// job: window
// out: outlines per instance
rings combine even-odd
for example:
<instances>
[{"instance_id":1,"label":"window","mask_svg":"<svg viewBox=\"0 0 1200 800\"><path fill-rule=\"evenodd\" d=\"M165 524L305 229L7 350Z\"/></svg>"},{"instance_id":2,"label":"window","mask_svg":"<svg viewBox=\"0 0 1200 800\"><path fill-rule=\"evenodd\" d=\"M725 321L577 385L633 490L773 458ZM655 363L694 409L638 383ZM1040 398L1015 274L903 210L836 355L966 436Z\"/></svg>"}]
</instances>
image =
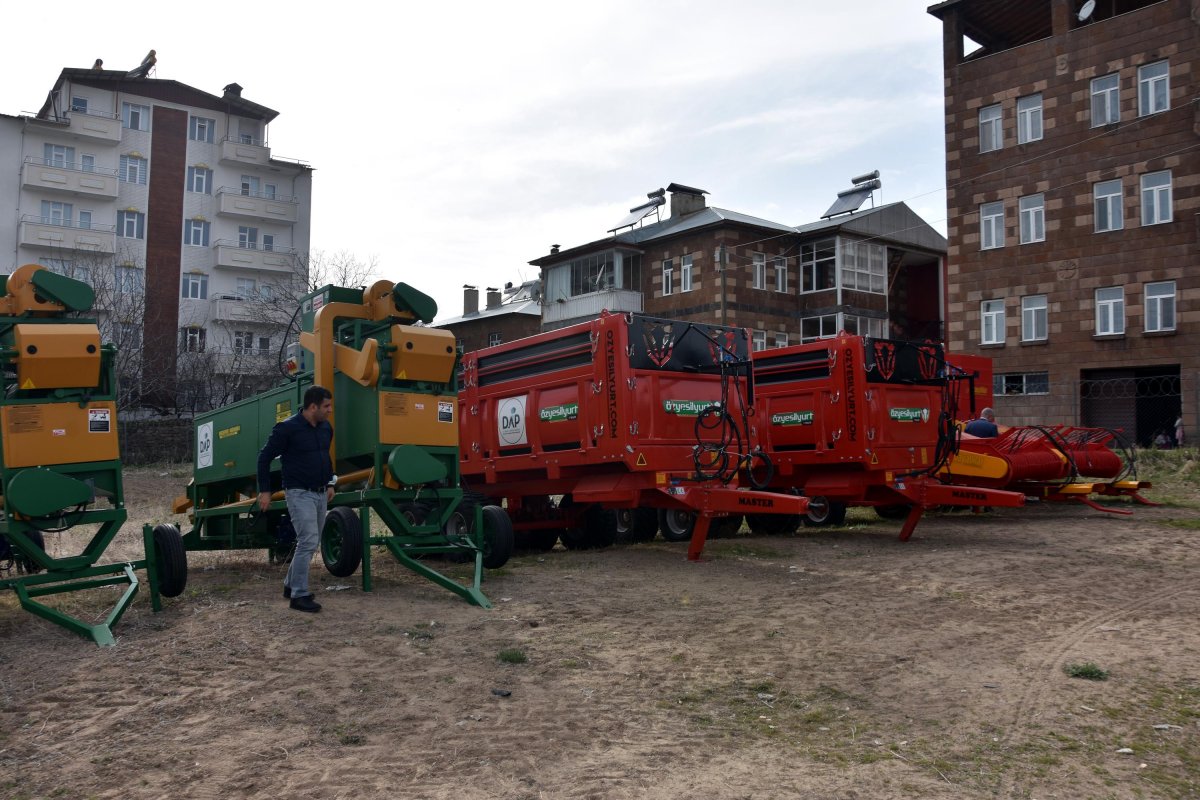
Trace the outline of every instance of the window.
<instances>
[{"instance_id":1,"label":"window","mask_svg":"<svg viewBox=\"0 0 1200 800\"><path fill-rule=\"evenodd\" d=\"M761 253L754 253L752 256L753 288L758 289L766 289L766 267L765 254Z\"/></svg>"},{"instance_id":2,"label":"window","mask_svg":"<svg viewBox=\"0 0 1200 800\"><path fill-rule=\"evenodd\" d=\"M186 299L207 299L207 275L202 273L189 273L182 276L182 292L181 296Z\"/></svg>"},{"instance_id":3,"label":"window","mask_svg":"<svg viewBox=\"0 0 1200 800\"><path fill-rule=\"evenodd\" d=\"M837 333L837 314L831 314L822 316L805 318L801 320L801 341L806 342L835 337Z\"/></svg>"},{"instance_id":4,"label":"window","mask_svg":"<svg viewBox=\"0 0 1200 800\"><path fill-rule=\"evenodd\" d=\"M874 338L885 338L886 320L879 318L845 314L843 328L847 333Z\"/></svg>"},{"instance_id":5,"label":"window","mask_svg":"<svg viewBox=\"0 0 1200 800\"><path fill-rule=\"evenodd\" d=\"M1096 319L1096 327L1095 331L1097 336L1124 334L1125 326L1124 299L1124 287L1109 287L1096 290L1095 295Z\"/></svg>"},{"instance_id":6,"label":"window","mask_svg":"<svg viewBox=\"0 0 1200 800\"><path fill-rule=\"evenodd\" d=\"M496 332L493 332L488 335L488 347L496 346L502 343L502 338L500 333Z\"/></svg>"},{"instance_id":7,"label":"window","mask_svg":"<svg viewBox=\"0 0 1200 800\"><path fill-rule=\"evenodd\" d=\"M235 353L242 354L249 354L253 352L254 338L253 332L249 331L233 331L233 348Z\"/></svg>"},{"instance_id":8,"label":"window","mask_svg":"<svg viewBox=\"0 0 1200 800\"><path fill-rule=\"evenodd\" d=\"M86 114L88 109L88 102L87 98L79 97L72 97L70 109L73 112L83 113Z\"/></svg>"},{"instance_id":9,"label":"window","mask_svg":"<svg viewBox=\"0 0 1200 800\"><path fill-rule=\"evenodd\" d=\"M78 213L78 228L86 230L92 228L92 211L88 210L80 210Z\"/></svg>"},{"instance_id":10,"label":"window","mask_svg":"<svg viewBox=\"0 0 1200 800\"><path fill-rule=\"evenodd\" d=\"M1005 222L1004 215L1004 202L993 202L980 206L981 231L980 235L981 241L981 249L995 249L1004 247L1004 226Z\"/></svg>"},{"instance_id":11,"label":"window","mask_svg":"<svg viewBox=\"0 0 1200 800\"><path fill-rule=\"evenodd\" d=\"M70 227L72 224L74 209L72 204L54 201L41 201L41 223L46 224Z\"/></svg>"},{"instance_id":12,"label":"window","mask_svg":"<svg viewBox=\"0 0 1200 800\"><path fill-rule=\"evenodd\" d=\"M1020 214L1020 240L1021 244L1045 241L1044 210L1044 194L1037 194L1020 198L1019 204Z\"/></svg>"},{"instance_id":13,"label":"window","mask_svg":"<svg viewBox=\"0 0 1200 800\"><path fill-rule=\"evenodd\" d=\"M1169 62L1161 61L1143 66L1138 68L1139 96L1139 115L1143 116L1169 110Z\"/></svg>"},{"instance_id":14,"label":"window","mask_svg":"<svg viewBox=\"0 0 1200 800\"><path fill-rule=\"evenodd\" d=\"M1004 300L990 300L981 302L981 344L1001 344L1005 342L1006 327Z\"/></svg>"},{"instance_id":15,"label":"window","mask_svg":"<svg viewBox=\"0 0 1200 800\"><path fill-rule=\"evenodd\" d=\"M787 332L777 332L775 335L775 339L774 344L775 348L783 348L789 346L789 338Z\"/></svg>"},{"instance_id":16,"label":"window","mask_svg":"<svg viewBox=\"0 0 1200 800\"><path fill-rule=\"evenodd\" d=\"M258 339L258 349L260 354L269 354L271 347L271 341L269 336L260 336Z\"/></svg>"},{"instance_id":17,"label":"window","mask_svg":"<svg viewBox=\"0 0 1200 800\"><path fill-rule=\"evenodd\" d=\"M680 292L688 292L693 290L692 275L693 257L690 255L685 255L681 257L680 272Z\"/></svg>"},{"instance_id":18,"label":"window","mask_svg":"<svg viewBox=\"0 0 1200 800\"><path fill-rule=\"evenodd\" d=\"M1170 331L1175 329L1175 281L1170 281L1145 284L1145 331L1150 332Z\"/></svg>"},{"instance_id":19,"label":"window","mask_svg":"<svg viewBox=\"0 0 1200 800\"><path fill-rule=\"evenodd\" d=\"M836 288L836 240L831 238L801 245L801 293L806 293Z\"/></svg>"},{"instance_id":20,"label":"window","mask_svg":"<svg viewBox=\"0 0 1200 800\"><path fill-rule=\"evenodd\" d=\"M1049 394L1049 381L1048 372L1038 372L1036 373L1024 373L994 374L993 379L993 394L997 396L1004 395L1042 395Z\"/></svg>"},{"instance_id":21,"label":"window","mask_svg":"<svg viewBox=\"0 0 1200 800\"><path fill-rule=\"evenodd\" d=\"M210 228L210 222L201 220L186 220L184 228L184 244L191 246L196 246L205 247L209 246Z\"/></svg>"},{"instance_id":22,"label":"window","mask_svg":"<svg viewBox=\"0 0 1200 800\"><path fill-rule=\"evenodd\" d=\"M146 159L135 156L121 156L119 176L121 181L143 185L147 184L148 166Z\"/></svg>"},{"instance_id":23,"label":"window","mask_svg":"<svg viewBox=\"0 0 1200 800\"><path fill-rule=\"evenodd\" d=\"M263 190L263 197L272 200L276 199L277 188L275 184L265 184Z\"/></svg>"},{"instance_id":24,"label":"window","mask_svg":"<svg viewBox=\"0 0 1200 800\"><path fill-rule=\"evenodd\" d=\"M1141 176L1142 225L1150 225L1171 222L1173 218L1172 213L1172 202L1171 171L1162 171Z\"/></svg>"},{"instance_id":25,"label":"window","mask_svg":"<svg viewBox=\"0 0 1200 800\"><path fill-rule=\"evenodd\" d=\"M673 293L673 263L671 259L665 259L662 263L662 293L664 297Z\"/></svg>"},{"instance_id":26,"label":"window","mask_svg":"<svg viewBox=\"0 0 1200 800\"><path fill-rule=\"evenodd\" d=\"M1112 74L1091 80L1091 126L1095 127L1119 122L1120 118L1119 97L1119 75Z\"/></svg>"},{"instance_id":27,"label":"window","mask_svg":"<svg viewBox=\"0 0 1200 800\"><path fill-rule=\"evenodd\" d=\"M135 323L121 322L116 325L116 331L118 335L117 345L120 350L127 351L137 350L141 348L141 338L142 330L141 326Z\"/></svg>"},{"instance_id":28,"label":"window","mask_svg":"<svg viewBox=\"0 0 1200 800\"><path fill-rule=\"evenodd\" d=\"M240 133L238 139L239 143L244 144L253 144L254 142L252 135L247 133Z\"/></svg>"},{"instance_id":29,"label":"window","mask_svg":"<svg viewBox=\"0 0 1200 800\"><path fill-rule=\"evenodd\" d=\"M143 239L145 234L145 216L143 213L134 211L118 211L117 216L117 236L127 238Z\"/></svg>"},{"instance_id":30,"label":"window","mask_svg":"<svg viewBox=\"0 0 1200 800\"><path fill-rule=\"evenodd\" d=\"M190 122L189 139L197 141L211 143L214 141L215 120L211 119L192 116Z\"/></svg>"},{"instance_id":31,"label":"window","mask_svg":"<svg viewBox=\"0 0 1200 800\"><path fill-rule=\"evenodd\" d=\"M240 181L240 190L242 195L251 196L258 196L260 191L260 179L256 176L242 175Z\"/></svg>"},{"instance_id":32,"label":"window","mask_svg":"<svg viewBox=\"0 0 1200 800\"><path fill-rule=\"evenodd\" d=\"M74 168L74 163L75 151L73 147L50 144L44 144L44 165L63 168Z\"/></svg>"},{"instance_id":33,"label":"window","mask_svg":"<svg viewBox=\"0 0 1200 800\"><path fill-rule=\"evenodd\" d=\"M80 167L83 172L95 172L95 156L90 154L85 154L80 156Z\"/></svg>"},{"instance_id":34,"label":"window","mask_svg":"<svg viewBox=\"0 0 1200 800\"><path fill-rule=\"evenodd\" d=\"M1042 93L1038 93L1018 98L1017 105L1017 127L1018 143L1023 144L1043 139L1042 108Z\"/></svg>"},{"instance_id":35,"label":"window","mask_svg":"<svg viewBox=\"0 0 1200 800\"><path fill-rule=\"evenodd\" d=\"M204 167L188 167L187 174L187 190L191 192L207 194L211 194L212 184L212 170Z\"/></svg>"},{"instance_id":36,"label":"window","mask_svg":"<svg viewBox=\"0 0 1200 800\"><path fill-rule=\"evenodd\" d=\"M1094 200L1095 232L1105 232L1123 229L1122 181L1118 179L1094 184Z\"/></svg>"},{"instance_id":37,"label":"window","mask_svg":"<svg viewBox=\"0 0 1200 800\"><path fill-rule=\"evenodd\" d=\"M123 103L122 112L123 128L142 131L149 131L150 108L147 106L128 103Z\"/></svg>"},{"instance_id":38,"label":"window","mask_svg":"<svg viewBox=\"0 0 1200 800\"><path fill-rule=\"evenodd\" d=\"M249 249L257 249L258 233L258 229L254 227L239 226L239 236L238 240L240 248Z\"/></svg>"},{"instance_id":39,"label":"window","mask_svg":"<svg viewBox=\"0 0 1200 800\"><path fill-rule=\"evenodd\" d=\"M204 352L206 340L206 330L201 327L188 326L181 329L181 344L183 349L187 352Z\"/></svg>"},{"instance_id":40,"label":"window","mask_svg":"<svg viewBox=\"0 0 1200 800\"><path fill-rule=\"evenodd\" d=\"M257 293L257 283L254 278L238 277L236 280L236 293L239 298L246 299L255 297Z\"/></svg>"},{"instance_id":41,"label":"window","mask_svg":"<svg viewBox=\"0 0 1200 800\"><path fill-rule=\"evenodd\" d=\"M754 352L762 351L766 349L766 331L762 330L754 330L752 334L752 348Z\"/></svg>"},{"instance_id":42,"label":"window","mask_svg":"<svg viewBox=\"0 0 1200 800\"><path fill-rule=\"evenodd\" d=\"M845 288L880 294L886 293L886 272L885 249L883 245L869 242L858 242L851 240L844 240L842 260L842 283Z\"/></svg>"},{"instance_id":43,"label":"window","mask_svg":"<svg viewBox=\"0 0 1200 800\"><path fill-rule=\"evenodd\" d=\"M1002 119L1001 106L997 104L980 109L979 115L979 134L980 152L988 152L1002 149Z\"/></svg>"},{"instance_id":44,"label":"window","mask_svg":"<svg viewBox=\"0 0 1200 800\"><path fill-rule=\"evenodd\" d=\"M274 240L274 235L270 234L262 234L262 249L265 251L272 251L275 249Z\"/></svg>"},{"instance_id":45,"label":"window","mask_svg":"<svg viewBox=\"0 0 1200 800\"><path fill-rule=\"evenodd\" d=\"M775 273L775 290L778 292L788 292L788 271L785 257L778 257L774 259Z\"/></svg>"},{"instance_id":46,"label":"window","mask_svg":"<svg viewBox=\"0 0 1200 800\"><path fill-rule=\"evenodd\" d=\"M1028 342L1035 341L1045 341L1048 337L1048 310L1047 299L1045 295L1036 295L1022 298L1022 341Z\"/></svg>"},{"instance_id":47,"label":"window","mask_svg":"<svg viewBox=\"0 0 1200 800\"><path fill-rule=\"evenodd\" d=\"M124 294L140 294L144 284L143 269L130 265L118 265L115 269L115 291Z\"/></svg>"}]
</instances>

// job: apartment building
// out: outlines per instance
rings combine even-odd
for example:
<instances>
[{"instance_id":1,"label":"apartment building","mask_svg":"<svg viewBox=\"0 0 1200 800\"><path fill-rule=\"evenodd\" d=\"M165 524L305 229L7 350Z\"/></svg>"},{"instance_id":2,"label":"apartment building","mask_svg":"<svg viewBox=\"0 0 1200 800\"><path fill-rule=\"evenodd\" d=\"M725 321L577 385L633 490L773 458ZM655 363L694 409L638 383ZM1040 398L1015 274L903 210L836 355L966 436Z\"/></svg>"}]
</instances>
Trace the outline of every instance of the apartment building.
<instances>
[{"instance_id":1,"label":"apartment building","mask_svg":"<svg viewBox=\"0 0 1200 800\"><path fill-rule=\"evenodd\" d=\"M879 337L941 338L944 239L902 202L840 213L798 227L708 205L705 190L674 183L649 195L648 203L632 210L605 238L571 248L552 247L550 253L529 262L540 268L544 288L543 327L548 330L596 317L602 310L642 312L656 316L751 328L754 350L834 337L841 330Z\"/></svg>"},{"instance_id":2,"label":"apartment building","mask_svg":"<svg viewBox=\"0 0 1200 800\"><path fill-rule=\"evenodd\" d=\"M303 279L309 246L312 167L272 156L267 128L278 112L242 97L242 87L232 82L217 96L173 80L146 77L146 61L142 70L64 69L36 114L0 117L0 161L9 182L0 181L0 269L6 272L24 263L36 263L94 284L106 340L115 342L127 359L122 384L154 406L197 409L251 392L264 377L265 361L274 362L287 318L275 299L294 296ZM218 391L216 378L227 378Z\"/></svg>"},{"instance_id":3,"label":"apartment building","mask_svg":"<svg viewBox=\"0 0 1200 800\"><path fill-rule=\"evenodd\" d=\"M982 353L994 358L997 415L1006 423L1068 423L1119 428L1146 445L1183 415L1185 431L1197 431L1197 378L1200 373L1200 272L1197 268L1200 147L1197 131L1197 27L1195 3L1184 0L1030 0L946 0L927 9L943 23L948 201L948 342L952 350Z\"/></svg>"}]
</instances>

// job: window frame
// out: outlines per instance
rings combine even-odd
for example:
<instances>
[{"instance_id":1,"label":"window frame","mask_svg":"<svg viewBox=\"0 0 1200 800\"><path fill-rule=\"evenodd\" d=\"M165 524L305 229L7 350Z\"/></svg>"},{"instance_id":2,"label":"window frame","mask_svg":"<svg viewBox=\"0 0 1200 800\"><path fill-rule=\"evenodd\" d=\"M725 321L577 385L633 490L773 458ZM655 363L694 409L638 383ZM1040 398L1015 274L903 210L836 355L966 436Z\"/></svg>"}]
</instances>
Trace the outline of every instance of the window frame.
<instances>
[{"instance_id":1,"label":"window frame","mask_svg":"<svg viewBox=\"0 0 1200 800\"><path fill-rule=\"evenodd\" d=\"M980 301L980 345L1003 345L1006 341L1006 311L1004 298L994 299ZM992 335L989 339L988 334L990 325Z\"/></svg>"},{"instance_id":2,"label":"window frame","mask_svg":"<svg viewBox=\"0 0 1200 800\"><path fill-rule=\"evenodd\" d=\"M1022 296L1021 309L1022 313L1021 336L1021 342L1027 343L1048 341L1048 298L1046 294Z\"/></svg>"},{"instance_id":3,"label":"window frame","mask_svg":"<svg viewBox=\"0 0 1200 800\"><path fill-rule=\"evenodd\" d=\"M1003 113L1002 104L996 103L991 105L980 108L978 118L979 153L993 152L1003 149ZM985 120L985 114L995 111L994 117L989 116ZM992 146L985 147L985 139Z\"/></svg>"},{"instance_id":4,"label":"window frame","mask_svg":"<svg viewBox=\"0 0 1200 800\"><path fill-rule=\"evenodd\" d=\"M136 130L145 132L149 132L150 128L150 107L144 105L126 102L122 103L122 124L125 129ZM137 124L133 124L135 119L135 113Z\"/></svg>"},{"instance_id":5,"label":"window frame","mask_svg":"<svg viewBox=\"0 0 1200 800\"><path fill-rule=\"evenodd\" d=\"M1094 292L1095 324L1095 336L1117 336L1125 334L1125 309L1124 286L1098 287ZM1120 293L1118 297L1101 298L1103 292L1113 292Z\"/></svg>"},{"instance_id":6,"label":"window frame","mask_svg":"<svg viewBox=\"0 0 1200 800\"><path fill-rule=\"evenodd\" d=\"M666 297L673 294L673 275L674 271L673 264L673 259L664 259L662 262L662 296Z\"/></svg>"},{"instance_id":7,"label":"window frame","mask_svg":"<svg viewBox=\"0 0 1200 800\"><path fill-rule=\"evenodd\" d=\"M121 155L119 162L119 181L139 185L147 185L148 179L148 160L142 156Z\"/></svg>"},{"instance_id":8,"label":"window frame","mask_svg":"<svg viewBox=\"0 0 1200 800\"><path fill-rule=\"evenodd\" d=\"M752 334L752 352L761 352L766 350L766 330L753 329Z\"/></svg>"},{"instance_id":9,"label":"window frame","mask_svg":"<svg viewBox=\"0 0 1200 800\"><path fill-rule=\"evenodd\" d=\"M145 240L145 214L139 211L119 210L117 216L116 235L120 238L127 238ZM132 223L134 235L128 235Z\"/></svg>"},{"instance_id":10,"label":"window frame","mask_svg":"<svg viewBox=\"0 0 1200 800\"><path fill-rule=\"evenodd\" d=\"M1119 178L1093 184L1093 198L1094 232L1101 233L1123 230L1124 226L1123 201L1123 181ZM1101 213L1102 203L1105 210L1108 222L1107 227L1101 227ZM1115 191L1109 191L1102 194L1102 186L1111 188L1115 186ZM1117 224L1112 224L1115 216Z\"/></svg>"},{"instance_id":11,"label":"window frame","mask_svg":"<svg viewBox=\"0 0 1200 800\"><path fill-rule=\"evenodd\" d=\"M1175 280L1146 283L1143 288L1144 306L1144 330L1148 333L1163 333L1176 331L1177 322L1177 286ZM1151 295L1152 287L1170 287L1169 293ZM1170 320L1169 325L1164 324L1164 307L1169 313ZM1154 307L1155 326L1151 327L1151 306Z\"/></svg>"},{"instance_id":12,"label":"window frame","mask_svg":"<svg viewBox=\"0 0 1200 800\"><path fill-rule=\"evenodd\" d=\"M1138 104L1139 116L1147 116L1170 110L1170 75L1169 60L1166 59L1138 66ZM1162 75L1145 75L1150 69L1162 66L1163 70ZM1157 88L1161 82L1162 88L1162 104L1160 108L1157 101Z\"/></svg>"},{"instance_id":13,"label":"window frame","mask_svg":"<svg viewBox=\"0 0 1200 800\"><path fill-rule=\"evenodd\" d=\"M752 288L759 290L766 290L766 257L765 253L757 253L752 253Z\"/></svg>"},{"instance_id":14,"label":"window frame","mask_svg":"<svg viewBox=\"0 0 1200 800\"><path fill-rule=\"evenodd\" d=\"M497 346L502 343L502 336L500 332L489 332L487 346L490 347Z\"/></svg>"},{"instance_id":15,"label":"window frame","mask_svg":"<svg viewBox=\"0 0 1200 800\"><path fill-rule=\"evenodd\" d=\"M181 299L203 300L207 300L208 277L207 273L197 272L184 273L181 277Z\"/></svg>"},{"instance_id":16,"label":"window frame","mask_svg":"<svg viewBox=\"0 0 1200 800\"><path fill-rule=\"evenodd\" d=\"M212 191L213 175L213 169L205 167L189 166L187 169L187 192L211 195ZM202 188L196 188L199 184Z\"/></svg>"},{"instance_id":17,"label":"window frame","mask_svg":"<svg viewBox=\"0 0 1200 800\"><path fill-rule=\"evenodd\" d=\"M775 275L775 291L778 293L788 293L788 270L786 257L782 256L778 256L774 258Z\"/></svg>"},{"instance_id":18,"label":"window frame","mask_svg":"<svg viewBox=\"0 0 1200 800\"><path fill-rule=\"evenodd\" d=\"M209 221L189 219L184 222L184 242L185 246L203 247L208 247L210 242L210 236L211 226Z\"/></svg>"},{"instance_id":19,"label":"window frame","mask_svg":"<svg viewBox=\"0 0 1200 800\"><path fill-rule=\"evenodd\" d=\"M1118 123L1120 119L1120 73L1111 73L1091 80L1090 87L1091 109L1091 127L1095 128ZM1104 98L1100 101L1103 106L1104 118L1097 121L1097 110L1098 98ZM1097 88L1097 83L1111 79L1114 85Z\"/></svg>"},{"instance_id":20,"label":"window frame","mask_svg":"<svg viewBox=\"0 0 1200 800\"><path fill-rule=\"evenodd\" d=\"M196 116L191 116L189 122L189 140L207 143L214 143L216 120L211 118L207 118Z\"/></svg>"},{"instance_id":21,"label":"window frame","mask_svg":"<svg viewBox=\"0 0 1200 800\"><path fill-rule=\"evenodd\" d=\"M245 249L258 250L258 244L259 228L256 226L239 226L238 231L238 248Z\"/></svg>"},{"instance_id":22,"label":"window frame","mask_svg":"<svg viewBox=\"0 0 1200 800\"><path fill-rule=\"evenodd\" d=\"M1044 134L1042 93L1038 92L1017 98L1017 138L1018 144L1026 144L1041 140Z\"/></svg>"},{"instance_id":23,"label":"window frame","mask_svg":"<svg viewBox=\"0 0 1200 800\"><path fill-rule=\"evenodd\" d=\"M680 293L689 292L693 290L693 259L692 255L689 254L680 256Z\"/></svg>"},{"instance_id":24,"label":"window frame","mask_svg":"<svg viewBox=\"0 0 1200 800\"><path fill-rule=\"evenodd\" d=\"M201 353L205 352L206 346L206 329L202 326L183 326L181 329L181 349L185 352L192 352Z\"/></svg>"},{"instance_id":25,"label":"window frame","mask_svg":"<svg viewBox=\"0 0 1200 800\"><path fill-rule=\"evenodd\" d=\"M1042 242L1046 241L1045 228L1045 196L1043 192L1024 196L1019 199L1019 238L1022 245ZM1026 201L1031 201L1030 207L1026 208ZM1040 236L1036 235L1040 226ZM1036 199L1037 205L1031 205Z\"/></svg>"},{"instance_id":26,"label":"window frame","mask_svg":"<svg viewBox=\"0 0 1200 800\"><path fill-rule=\"evenodd\" d=\"M1001 396L1046 395L1050 394L1048 370L1039 372L1019 373L994 373L993 378L993 396ZM1013 387L1019 386L1019 390L1009 391Z\"/></svg>"},{"instance_id":27,"label":"window frame","mask_svg":"<svg viewBox=\"0 0 1200 800\"><path fill-rule=\"evenodd\" d=\"M1005 245L1005 222L1006 210L1004 201L997 201L989 203L980 204L980 250L1002 249ZM988 209L994 209L999 208L999 213L988 214ZM993 243L988 245L989 232L993 238Z\"/></svg>"},{"instance_id":28,"label":"window frame","mask_svg":"<svg viewBox=\"0 0 1200 800\"><path fill-rule=\"evenodd\" d=\"M1141 175L1139 180L1141 203L1141 225L1146 226L1162 224L1173 222L1173 176L1171 170L1161 170ZM1147 180L1166 175L1166 185L1147 187ZM1147 208L1152 210L1153 219L1148 219ZM1161 210L1165 206L1166 210L1166 217L1162 217ZM1153 201L1148 203L1147 198L1148 193L1152 195ZM1165 204L1161 200L1165 194Z\"/></svg>"},{"instance_id":29,"label":"window frame","mask_svg":"<svg viewBox=\"0 0 1200 800\"><path fill-rule=\"evenodd\" d=\"M839 328L838 313L805 317L800 320L800 327L801 343L830 339L836 337ZM806 323L816 322L817 334L813 336L805 333Z\"/></svg>"},{"instance_id":30,"label":"window frame","mask_svg":"<svg viewBox=\"0 0 1200 800\"><path fill-rule=\"evenodd\" d=\"M777 331L775 334L775 341L774 346L776 349L788 347L789 345L789 334L785 331Z\"/></svg>"}]
</instances>

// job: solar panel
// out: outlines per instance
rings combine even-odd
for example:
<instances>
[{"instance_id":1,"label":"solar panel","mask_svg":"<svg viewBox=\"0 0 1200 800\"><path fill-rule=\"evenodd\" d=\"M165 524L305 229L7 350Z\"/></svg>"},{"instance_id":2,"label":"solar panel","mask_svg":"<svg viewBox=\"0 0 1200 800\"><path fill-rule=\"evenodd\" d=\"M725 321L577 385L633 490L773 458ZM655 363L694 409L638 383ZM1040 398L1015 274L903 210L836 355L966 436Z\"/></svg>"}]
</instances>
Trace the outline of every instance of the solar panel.
<instances>
[{"instance_id":1,"label":"solar panel","mask_svg":"<svg viewBox=\"0 0 1200 800\"><path fill-rule=\"evenodd\" d=\"M868 186L858 187L839 193L837 199L821 218L824 219L839 214L856 211L873 191L873 187Z\"/></svg>"}]
</instances>

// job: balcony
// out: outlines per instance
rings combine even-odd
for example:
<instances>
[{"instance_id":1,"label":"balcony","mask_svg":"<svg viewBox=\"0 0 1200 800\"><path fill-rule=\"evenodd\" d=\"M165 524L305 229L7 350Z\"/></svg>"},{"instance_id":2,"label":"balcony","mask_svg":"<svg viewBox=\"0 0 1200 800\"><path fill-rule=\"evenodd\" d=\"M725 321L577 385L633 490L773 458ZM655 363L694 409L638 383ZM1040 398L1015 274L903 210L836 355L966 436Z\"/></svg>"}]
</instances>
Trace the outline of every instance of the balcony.
<instances>
[{"instance_id":1,"label":"balcony","mask_svg":"<svg viewBox=\"0 0 1200 800\"><path fill-rule=\"evenodd\" d=\"M25 159L22 174L22 187L28 189L45 190L65 193L78 196L115 200L118 194L118 174L116 170L95 168L84 169L73 163L57 165L48 163L42 158L31 156Z\"/></svg>"},{"instance_id":2,"label":"balcony","mask_svg":"<svg viewBox=\"0 0 1200 800\"><path fill-rule=\"evenodd\" d=\"M296 270L296 251L289 248L275 248L268 250L257 247L246 247L233 240L217 240L216 245L216 267L223 267L290 272Z\"/></svg>"},{"instance_id":3,"label":"balcony","mask_svg":"<svg viewBox=\"0 0 1200 800\"><path fill-rule=\"evenodd\" d=\"M20 246L58 250L110 254L115 253L115 226L91 225L87 227L81 227L68 221L62 222L38 216L23 216L20 222Z\"/></svg>"},{"instance_id":4,"label":"balcony","mask_svg":"<svg viewBox=\"0 0 1200 800\"><path fill-rule=\"evenodd\" d=\"M218 213L227 216L288 224L295 224L298 220L298 204L293 197L284 197L269 196L262 193L249 193L235 187L222 187L217 191L218 203Z\"/></svg>"},{"instance_id":5,"label":"balcony","mask_svg":"<svg viewBox=\"0 0 1200 800\"><path fill-rule=\"evenodd\" d=\"M36 124L42 124L68 134L75 139L114 145L120 144L122 134L122 122L120 118L111 114L73 111L58 120L39 118L31 119Z\"/></svg>"},{"instance_id":6,"label":"balcony","mask_svg":"<svg viewBox=\"0 0 1200 800\"><path fill-rule=\"evenodd\" d=\"M227 138L220 142L220 159L222 163L234 165L254 165L266 167L270 160L270 149L261 142L236 140Z\"/></svg>"},{"instance_id":7,"label":"balcony","mask_svg":"<svg viewBox=\"0 0 1200 800\"><path fill-rule=\"evenodd\" d=\"M598 317L602 310L613 312L641 312L643 308L643 296L641 292L621 289L611 289L543 303L543 324L550 324L579 319L590 319Z\"/></svg>"},{"instance_id":8,"label":"balcony","mask_svg":"<svg viewBox=\"0 0 1200 800\"><path fill-rule=\"evenodd\" d=\"M241 296L230 294L220 294L214 296L210 301L210 319L220 322L264 322L267 315L263 305L264 301L260 299L255 302L251 302Z\"/></svg>"}]
</instances>

